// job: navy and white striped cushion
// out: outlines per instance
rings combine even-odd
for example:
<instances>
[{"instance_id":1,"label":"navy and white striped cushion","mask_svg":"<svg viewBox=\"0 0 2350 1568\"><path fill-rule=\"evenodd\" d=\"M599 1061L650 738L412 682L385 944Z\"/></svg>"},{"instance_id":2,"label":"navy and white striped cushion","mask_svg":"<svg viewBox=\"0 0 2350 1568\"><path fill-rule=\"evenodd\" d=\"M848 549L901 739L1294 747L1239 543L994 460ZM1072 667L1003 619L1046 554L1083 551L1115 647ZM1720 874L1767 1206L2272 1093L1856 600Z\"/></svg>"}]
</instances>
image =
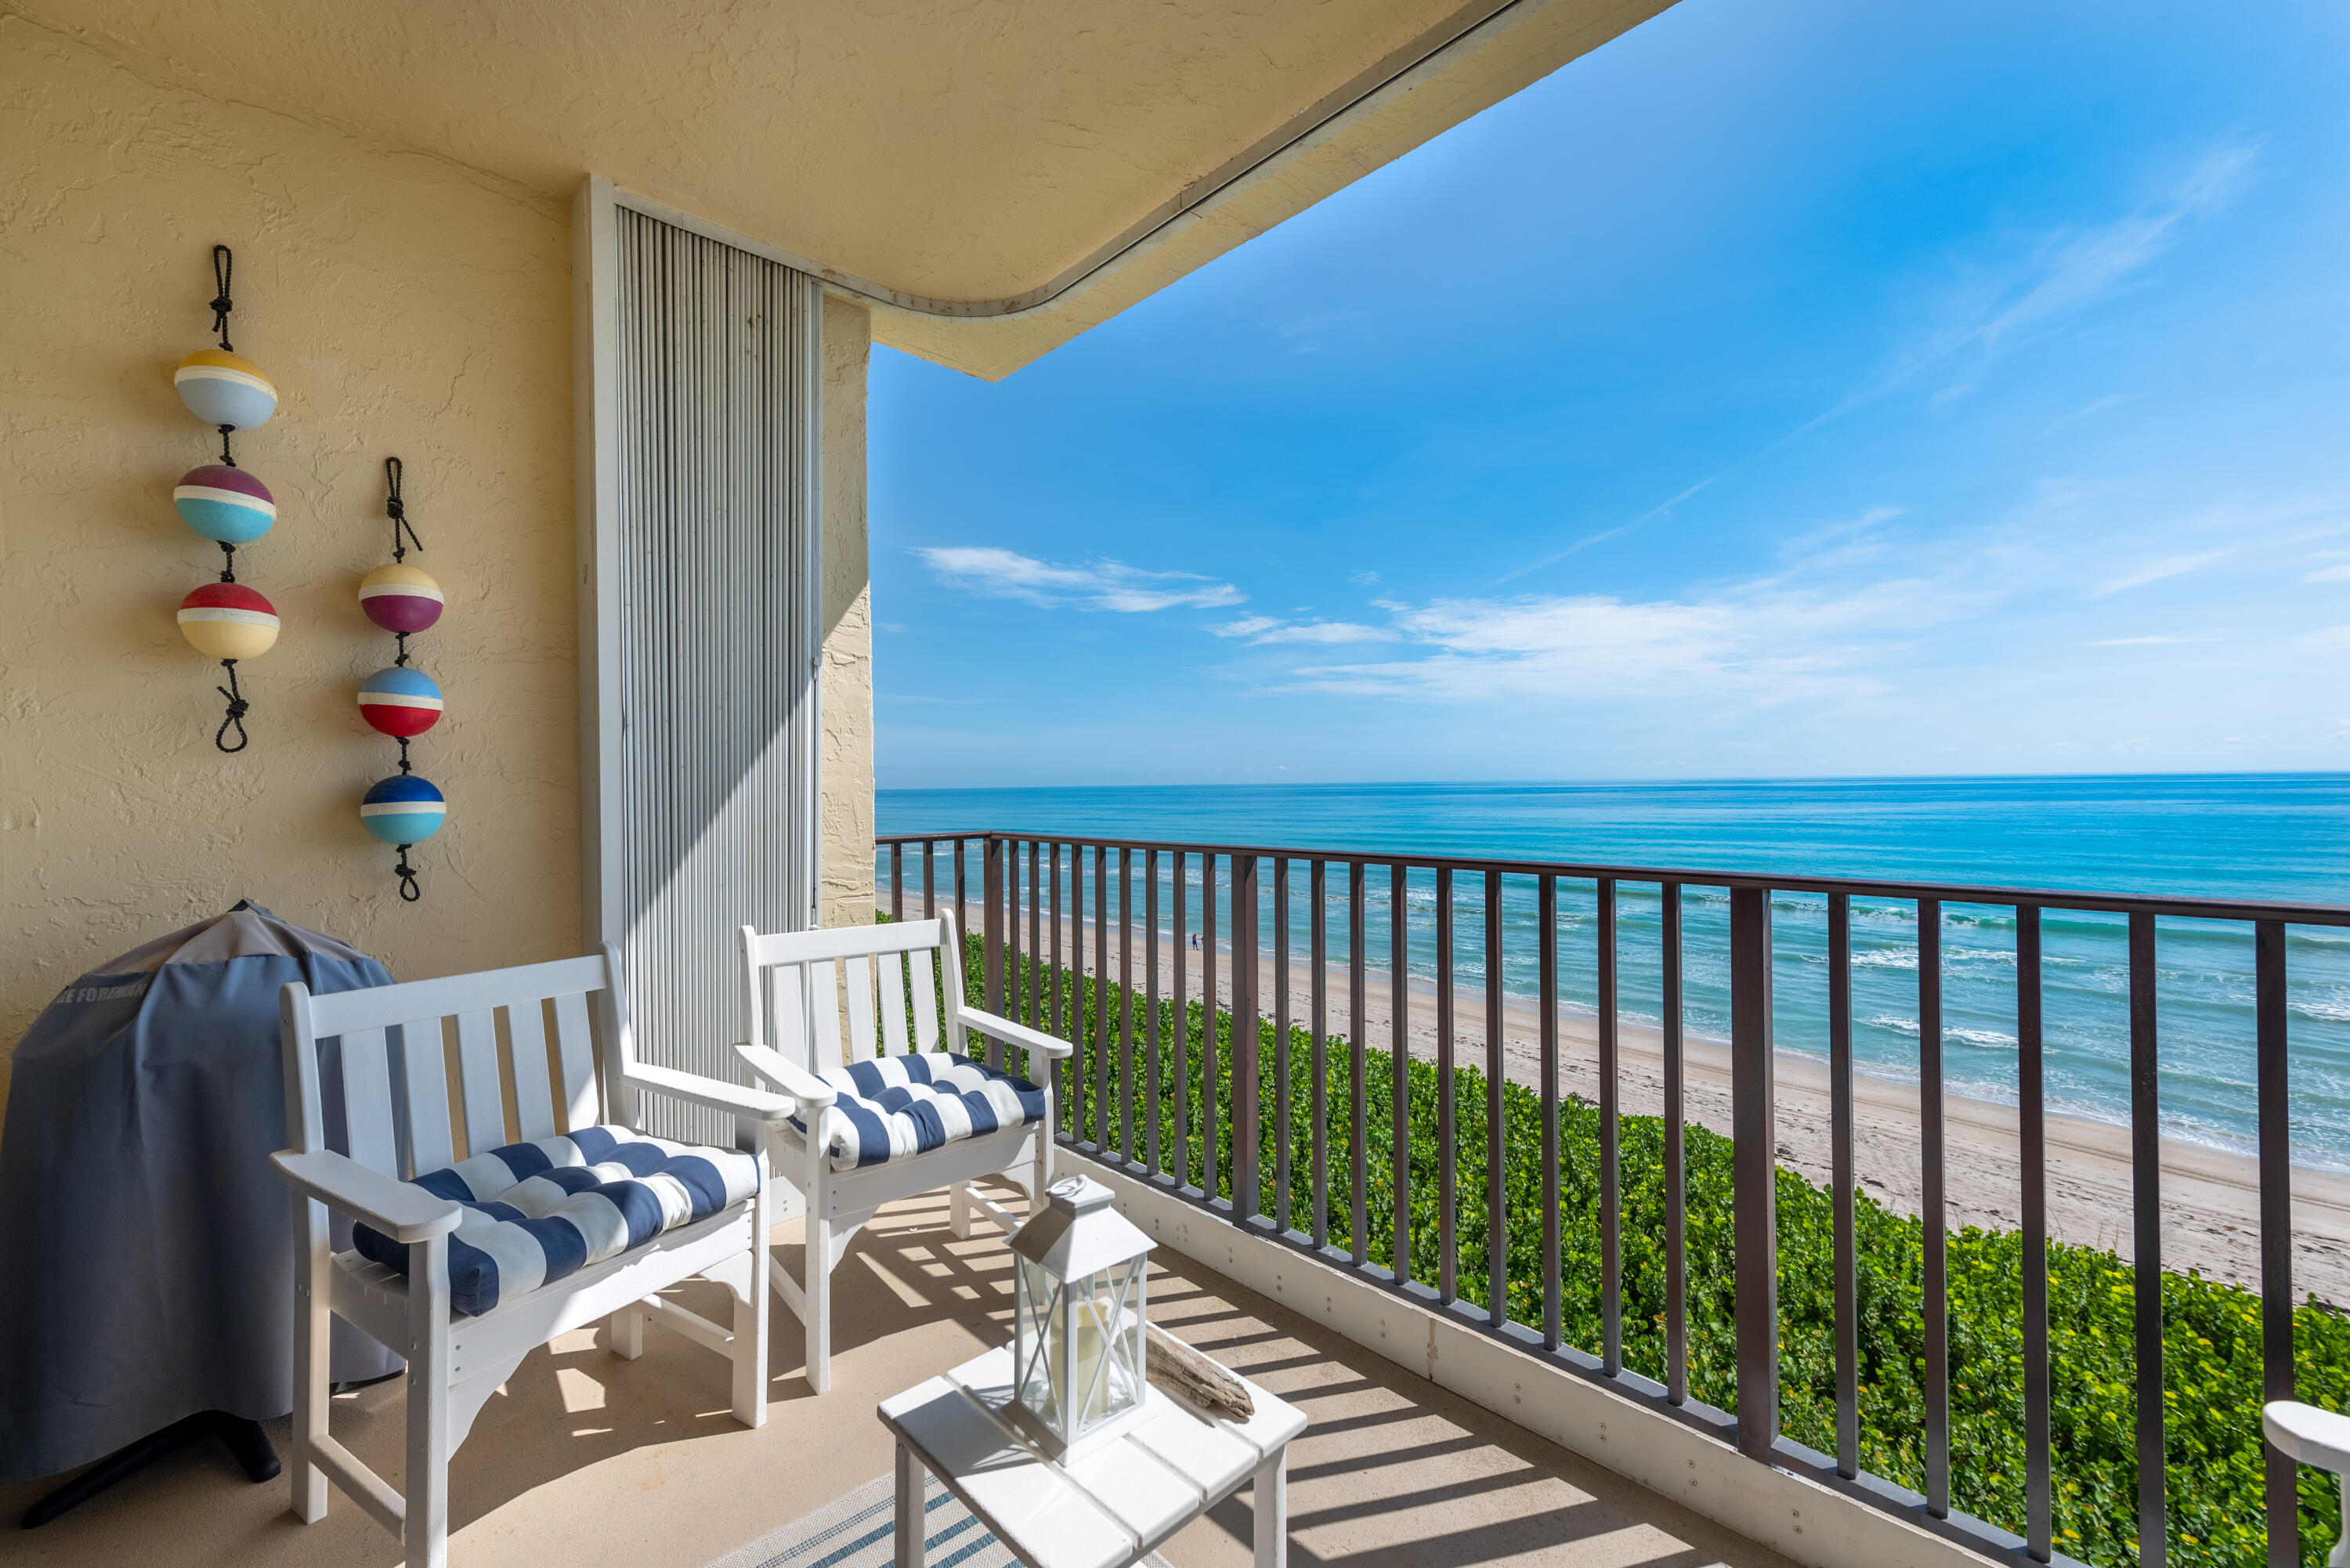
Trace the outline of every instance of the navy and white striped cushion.
<instances>
[{"instance_id":1,"label":"navy and white striped cushion","mask_svg":"<svg viewBox=\"0 0 2350 1568\"><path fill-rule=\"evenodd\" d=\"M748 1153L675 1144L616 1127L592 1127L570 1134L498 1148L414 1179L411 1184L464 1205L464 1212L450 1239L448 1267L453 1312L474 1315L754 1195L762 1177L757 1158ZM408 1247L362 1224L354 1228L357 1249L364 1256L405 1273Z\"/></svg>"},{"instance_id":2,"label":"navy and white striped cushion","mask_svg":"<svg viewBox=\"0 0 2350 1568\"><path fill-rule=\"evenodd\" d=\"M898 1054L818 1071L816 1075L839 1092L827 1151L833 1169L847 1170L932 1150L951 1142L1045 1119L1045 1093L1035 1085L959 1054L932 1053ZM806 1135L804 1120L795 1116L792 1124Z\"/></svg>"}]
</instances>

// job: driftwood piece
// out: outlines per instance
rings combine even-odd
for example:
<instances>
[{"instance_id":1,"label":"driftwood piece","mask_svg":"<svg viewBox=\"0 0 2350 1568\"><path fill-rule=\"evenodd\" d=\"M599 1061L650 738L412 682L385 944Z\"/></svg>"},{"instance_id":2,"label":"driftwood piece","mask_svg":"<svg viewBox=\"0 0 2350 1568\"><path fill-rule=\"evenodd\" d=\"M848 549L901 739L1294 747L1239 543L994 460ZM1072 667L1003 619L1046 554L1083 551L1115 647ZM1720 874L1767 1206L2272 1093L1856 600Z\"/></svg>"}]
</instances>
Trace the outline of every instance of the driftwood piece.
<instances>
[{"instance_id":1,"label":"driftwood piece","mask_svg":"<svg viewBox=\"0 0 2350 1568\"><path fill-rule=\"evenodd\" d=\"M1199 1407L1243 1422L1253 1416L1253 1401L1245 1385L1230 1371L1154 1324L1146 1323L1146 1369L1148 1379Z\"/></svg>"}]
</instances>

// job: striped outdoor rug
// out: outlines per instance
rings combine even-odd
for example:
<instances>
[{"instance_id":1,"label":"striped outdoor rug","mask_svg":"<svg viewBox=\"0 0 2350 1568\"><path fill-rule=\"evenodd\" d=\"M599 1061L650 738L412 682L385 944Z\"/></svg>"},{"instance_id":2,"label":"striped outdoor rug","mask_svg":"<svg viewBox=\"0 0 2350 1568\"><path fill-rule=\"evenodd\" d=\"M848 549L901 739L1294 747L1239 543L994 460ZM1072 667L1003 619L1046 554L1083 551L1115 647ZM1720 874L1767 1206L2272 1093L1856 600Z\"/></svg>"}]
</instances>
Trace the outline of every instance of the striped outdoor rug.
<instances>
[{"instance_id":1,"label":"striped outdoor rug","mask_svg":"<svg viewBox=\"0 0 2350 1568\"><path fill-rule=\"evenodd\" d=\"M706 1568L890 1568L894 1562L895 1511L892 1477L884 1475L821 1508L708 1564ZM928 1479L925 1501L927 1526L925 1568L1023 1568L1018 1560L933 1476ZM1170 1568L1163 1559L1155 1552L1142 1560L1146 1568Z\"/></svg>"}]
</instances>

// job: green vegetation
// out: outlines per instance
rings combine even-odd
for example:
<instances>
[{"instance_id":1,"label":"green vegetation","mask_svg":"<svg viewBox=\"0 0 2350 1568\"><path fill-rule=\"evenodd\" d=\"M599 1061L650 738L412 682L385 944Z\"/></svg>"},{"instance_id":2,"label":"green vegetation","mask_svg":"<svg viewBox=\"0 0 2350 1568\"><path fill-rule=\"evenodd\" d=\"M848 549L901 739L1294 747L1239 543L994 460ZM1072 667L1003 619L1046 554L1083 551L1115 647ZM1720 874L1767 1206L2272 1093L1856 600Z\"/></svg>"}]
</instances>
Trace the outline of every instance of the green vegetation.
<instances>
[{"instance_id":1,"label":"green vegetation","mask_svg":"<svg viewBox=\"0 0 2350 1568\"><path fill-rule=\"evenodd\" d=\"M2254 1293L2189 1274L2163 1276L2170 1562L2182 1567L2265 1565L2260 1303ZM2137 1560L2133 1268L2109 1252L2055 1243L2049 1247L2055 1545L2084 1563L2124 1568ZM1949 1237L1952 1505L2021 1534L2024 1527L2021 1234L1970 1228ZM1923 1488L1922 1224L1857 1196L1861 1464L1912 1490ZM1006 983L1006 1008L1045 1022L1057 980L1065 1029L1084 1043L1061 1075L1064 1126L1108 1147L1144 1158L1149 1148L1145 1000L1105 981L1096 990L1022 958ZM1823 1452L1836 1448L1831 1195L1783 1168L1777 1177L1783 1431ZM1731 1141L1693 1125L1686 1133L1689 1386L1693 1397L1735 1411ZM1629 1116L1620 1121L1624 1364L1661 1381L1665 1366L1665 1214L1661 1119ZM1216 1096L1214 1191L1232 1196L1231 1015L1216 1012L1217 1073L1203 1085L1207 1021L1198 1002L1189 1005L1179 1069L1172 1007L1160 1002L1157 1106L1161 1168L1178 1168L1177 1102L1185 1106L1180 1165L1189 1184L1205 1185L1202 1087ZM1596 1351L1601 1340L1597 1110L1571 1096L1561 1103L1562 1322L1565 1342ZM1503 1096L1508 1315L1536 1326L1542 1323L1541 1101L1534 1090L1506 1083ZM1467 1067L1456 1075L1456 1281L1461 1298L1486 1304L1485 1077ZM1408 1064L1411 1277L1433 1284L1440 1271L1437 1069L1416 1060ZM1392 1064L1383 1054L1365 1060L1367 1254L1392 1267ZM2333 1408L2350 1408L2350 1320L2309 1304L2294 1314L2300 1397ZM1343 1040L1327 1046L1329 1241L1351 1247L1352 1063ZM1293 1029L1288 1057L1292 1226L1310 1231L1313 1083L1310 1034ZM1275 1211L1276 1035L1261 1025L1259 1211ZM2340 1523L2330 1477L2303 1469L2299 1489L2303 1562L2322 1564ZM1109 1094L1097 1099L1096 1002L1109 1013ZM965 968L973 1002L983 1002L983 962L974 936ZM1121 1028L1131 1018L1132 1076L1119 1073Z\"/></svg>"}]
</instances>

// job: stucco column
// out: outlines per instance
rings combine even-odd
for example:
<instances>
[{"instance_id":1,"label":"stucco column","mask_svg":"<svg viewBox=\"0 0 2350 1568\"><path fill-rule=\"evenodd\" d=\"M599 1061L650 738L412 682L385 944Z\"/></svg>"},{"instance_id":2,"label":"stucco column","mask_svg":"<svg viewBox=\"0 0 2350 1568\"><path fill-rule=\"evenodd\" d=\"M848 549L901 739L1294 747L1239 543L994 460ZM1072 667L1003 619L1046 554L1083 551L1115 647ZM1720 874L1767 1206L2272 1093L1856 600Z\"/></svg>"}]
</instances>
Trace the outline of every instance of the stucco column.
<instances>
[{"instance_id":1,"label":"stucco column","mask_svg":"<svg viewBox=\"0 0 2350 1568\"><path fill-rule=\"evenodd\" d=\"M871 340L870 312L845 300L827 298L823 313L822 467L824 638L819 699L822 718L819 910L826 927L870 923L876 911L874 865L874 739L867 499L867 385Z\"/></svg>"}]
</instances>

